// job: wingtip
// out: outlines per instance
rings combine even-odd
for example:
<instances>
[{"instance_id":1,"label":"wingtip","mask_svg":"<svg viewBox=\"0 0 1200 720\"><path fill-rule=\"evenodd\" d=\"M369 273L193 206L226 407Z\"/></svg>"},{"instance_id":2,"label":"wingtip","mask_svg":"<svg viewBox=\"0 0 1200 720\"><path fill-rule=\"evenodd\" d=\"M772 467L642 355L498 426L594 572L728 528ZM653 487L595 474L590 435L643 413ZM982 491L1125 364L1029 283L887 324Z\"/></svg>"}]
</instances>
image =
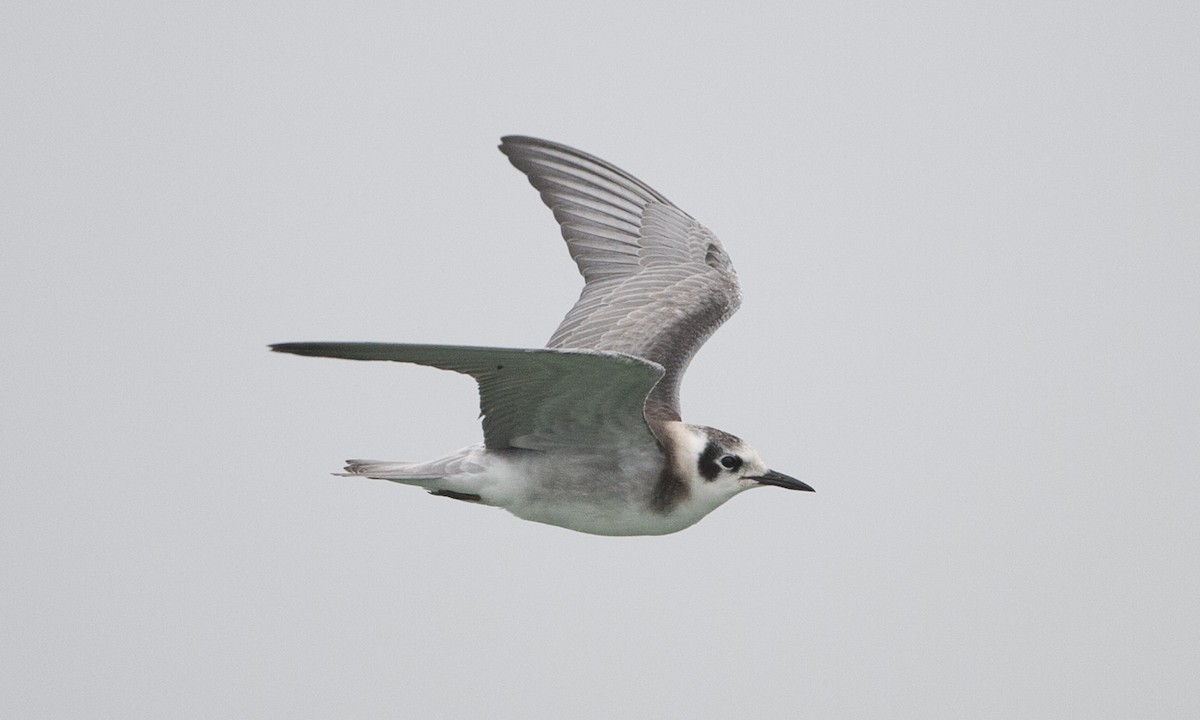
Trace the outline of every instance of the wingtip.
<instances>
[{"instance_id":1,"label":"wingtip","mask_svg":"<svg viewBox=\"0 0 1200 720\"><path fill-rule=\"evenodd\" d=\"M501 146L509 144L515 144L523 142L548 142L546 141L535 137L518 134L510 134L500 137Z\"/></svg>"},{"instance_id":2,"label":"wingtip","mask_svg":"<svg viewBox=\"0 0 1200 720\"><path fill-rule=\"evenodd\" d=\"M548 141L534 137L516 134L502 136L500 139L499 150L504 154L511 157L512 153L520 146L542 146L553 145Z\"/></svg>"},{"instance_id":3,"label":"wingtip","mask_svg":"<svg viewBox=\"0 0 1200 720\"><path fill-rule=\"evenodd\" d=\"M274 343L268 345L269 350L273 352L302 355L312 354L312 343L290 342Z\"/></svg>"}]
</instances>

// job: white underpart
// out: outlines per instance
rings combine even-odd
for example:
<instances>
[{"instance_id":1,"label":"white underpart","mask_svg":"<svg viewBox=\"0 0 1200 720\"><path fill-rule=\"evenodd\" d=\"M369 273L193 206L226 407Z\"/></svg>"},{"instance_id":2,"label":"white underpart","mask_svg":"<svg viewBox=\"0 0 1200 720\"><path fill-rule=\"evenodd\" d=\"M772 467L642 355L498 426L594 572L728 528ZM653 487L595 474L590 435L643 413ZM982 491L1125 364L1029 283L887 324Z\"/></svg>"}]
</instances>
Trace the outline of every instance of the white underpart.
<instances>
[{"instance_id":1,"label":"white underpart","mask_svg":"<svg viewBox=\"0 0 1200 720\"><path fill-rule=\"evenodd\" d=\"M693 524L748 486L726 478L710 482L699 475L697 462L708 441L700 428L681 423L666 424L663 442L670 449L668 455L688 487L677 506L665 513L653 508L650 491L660 479L665 458L658 448L643 445L615 453L580 452L492 451L475 444L439 460L415 464L363 461L353 461L350 473L438 490L480 496L480 503L503 508L520 518L598 535L657 535L676 532Z\"/></svg>"}]
</instances>

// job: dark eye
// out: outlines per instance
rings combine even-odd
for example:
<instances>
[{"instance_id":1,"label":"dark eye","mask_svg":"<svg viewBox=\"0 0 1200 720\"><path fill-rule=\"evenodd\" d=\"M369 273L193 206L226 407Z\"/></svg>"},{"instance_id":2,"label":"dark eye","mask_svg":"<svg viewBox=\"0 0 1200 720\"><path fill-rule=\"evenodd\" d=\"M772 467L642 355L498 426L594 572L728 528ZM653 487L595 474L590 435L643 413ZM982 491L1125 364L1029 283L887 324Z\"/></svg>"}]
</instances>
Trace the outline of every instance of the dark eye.
<instances>
[{"instance_id":1,"label":"dark eye","mask_svg":"<svg viewBox=\"0 0 1200 720\"><path fill-rule=\"evenodd\" d=\"M741 458L733 455L725 455L718 460L722 466L727 469L732 470L739 468L741 466L742 462Z\"/></svg>"}]
</instances>

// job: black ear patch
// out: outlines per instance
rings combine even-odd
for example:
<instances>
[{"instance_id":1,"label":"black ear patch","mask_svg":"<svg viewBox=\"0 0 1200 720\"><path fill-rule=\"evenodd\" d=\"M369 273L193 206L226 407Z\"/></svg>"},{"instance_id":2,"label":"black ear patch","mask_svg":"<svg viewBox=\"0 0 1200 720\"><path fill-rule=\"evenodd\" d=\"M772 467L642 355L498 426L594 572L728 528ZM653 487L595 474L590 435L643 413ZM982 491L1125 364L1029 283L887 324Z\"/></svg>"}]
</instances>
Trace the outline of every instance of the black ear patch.
<instances>
[{"instance_id":1,"label":"black ear patch","mask_svg":"<svg viewBox=\"0 0 1200 720\"><path fill-rule=\"evenodd\" d=\"M717 460L722 453L722 449L713 441L709 441L701 455L698 461L698 470L702 477L709 481L715 480L717 476L721 473L722 469Z\"/></svg>"}]
</instances>

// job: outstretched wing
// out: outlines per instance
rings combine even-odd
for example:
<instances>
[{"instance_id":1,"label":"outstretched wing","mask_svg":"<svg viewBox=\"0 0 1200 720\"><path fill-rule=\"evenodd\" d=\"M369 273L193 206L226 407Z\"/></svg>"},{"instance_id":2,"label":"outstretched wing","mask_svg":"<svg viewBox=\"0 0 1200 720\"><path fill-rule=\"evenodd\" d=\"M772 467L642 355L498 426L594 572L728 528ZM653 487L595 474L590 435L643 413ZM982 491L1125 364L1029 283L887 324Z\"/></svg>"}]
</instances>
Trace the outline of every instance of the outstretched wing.
<instances>
[{"instance_id":1,"label":"outstretched wing","mask_svg":"<svg viewBox=\"0 0 1200 720\"><path fill-rule=\"evenodd\" d=\"M509 349L481 347L361 342L302 342L271 345L272 350L300 355L362 360L405 362L468 374L478 381L485 446L492 449L515 448L542 450L575 446L620 448L656 442L643 413L646 396L663 375L662 366L636 357L609 352L544 349Z\"/></svg>"},{"instance_id":2,"label":"outstretched wing","mask_svg":"<svg viewBox=\"0 0 1200 720\"><path fill-rule=\"evenodd\" d=\"M582 294L548 342L550 348L588 349L633 355L661 365L666 374L646 400L646 416L652 420L679 420L679 386L683 372L699 347L740 306L740 292L733 266L716 236L647 185L605 161L562 145L526 136L503 137L500 149L528 178L555 215L572 256L586 282Z\"/></svg>"}]
</instances>

